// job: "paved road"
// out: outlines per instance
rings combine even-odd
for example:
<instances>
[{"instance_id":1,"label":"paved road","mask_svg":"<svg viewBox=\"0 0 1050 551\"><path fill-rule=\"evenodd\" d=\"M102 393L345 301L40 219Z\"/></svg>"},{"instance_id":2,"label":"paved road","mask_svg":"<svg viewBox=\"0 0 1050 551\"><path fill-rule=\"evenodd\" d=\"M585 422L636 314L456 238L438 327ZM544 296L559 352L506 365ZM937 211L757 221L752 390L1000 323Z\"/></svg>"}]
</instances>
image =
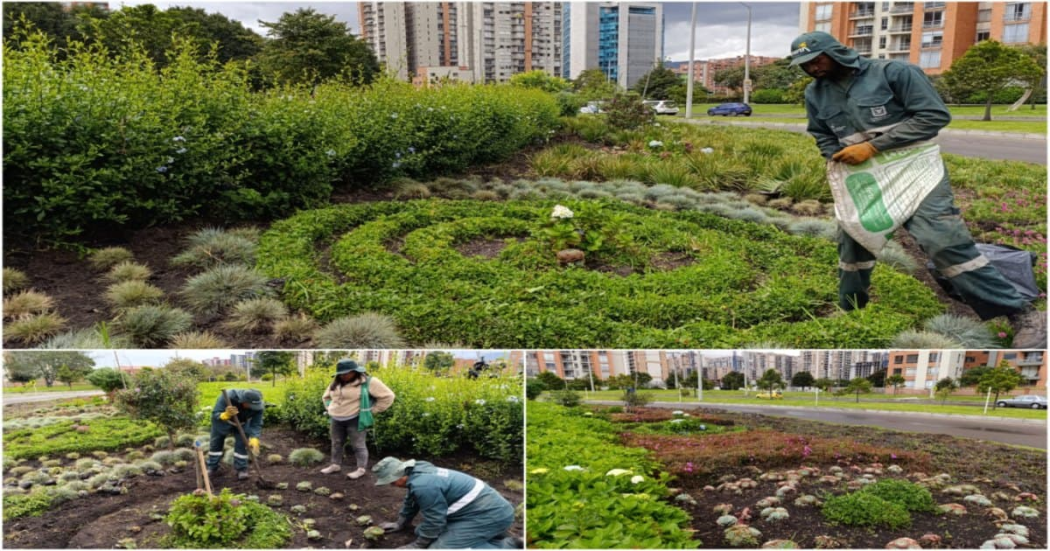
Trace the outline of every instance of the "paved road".
<instances>
[{"instance_id":1,"label":"paved road","mask_svg":"<svg viewBox=\"0 0 1050 551\"><path fill-rule=\"evenodd\" d=\"M873 426L908 432L919 432L941 434L1019 445L1047 450L1047 423L1034 420L1023 420L954 415L944 415L917 413L897 413L835 409L729 405L711 405L711 407L731 411L790 417L800 419L852 425ZM684 409L697 407L697 403L651 402L649 407L679 408ZM623 405L617 401L595 402L607 405Z\"/></svg>"},{"instance_id":2,"label":"paved road","mask_svg":"<svg viewBox=\"0 0 1050 551\"><path fill-rule=\"evenodd\" d=\"M988 135L968 131L948 130L941 133L935 141L941 145L944 152L963 156L999 160L1014 160L1047 165L1047 138L1019 137L1004 134ZM804 133L806 127L802 124L732 122L720 121L714 124L728 124L746 126L758 126ZM688 121L694 124L712 124L703 119Z\"/></svg>"},{"instance_id":3,"label":"paved road","mask_svg":"<svg viewBox=\"0 0 1050 551\"><path fill-rule=\"evenodd\" d=\"M3 405L50 401L65 399L80 398L104 395L105 393L99 390L92 391L43 392L19 394L2 394L2 401Z\"/></svg>"}]
</instances>

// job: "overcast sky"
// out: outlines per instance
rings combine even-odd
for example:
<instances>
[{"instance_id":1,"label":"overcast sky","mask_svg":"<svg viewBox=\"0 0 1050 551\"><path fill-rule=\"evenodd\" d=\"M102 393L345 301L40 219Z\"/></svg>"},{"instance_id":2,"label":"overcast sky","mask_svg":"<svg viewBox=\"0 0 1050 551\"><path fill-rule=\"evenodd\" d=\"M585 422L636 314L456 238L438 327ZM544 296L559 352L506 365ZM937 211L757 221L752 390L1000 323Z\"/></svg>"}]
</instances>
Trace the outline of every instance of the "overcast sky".
<instances>
[{"instance_id":1,"label":"overcast sky","mask_svg":"<svg viewBox=\"0 0 1050 551\"><path fill-rule=\"evenodd\" d=\"M278 20L283 13L310 7L321 13L335 16L337 20L347 22L355 35L360 32L357 2L147 2L133 0L112 4L114 8L124 5L153 4L163 9L172 6L188 6L222 14L265 36L265 29L259 24L259 20L271 22ZM745 55L747 8L737 2L699 2L698 6L696 52L696 59L724 58ZM782 57L787 54L791 40L797 35L798 19L798 2L751 2L752 10L752 55ZM691 13L691 2L665 2L664 6L665 14L665 56L674 61L686 61L689 57L689 28Z\"/></svg>"}]
</instances>

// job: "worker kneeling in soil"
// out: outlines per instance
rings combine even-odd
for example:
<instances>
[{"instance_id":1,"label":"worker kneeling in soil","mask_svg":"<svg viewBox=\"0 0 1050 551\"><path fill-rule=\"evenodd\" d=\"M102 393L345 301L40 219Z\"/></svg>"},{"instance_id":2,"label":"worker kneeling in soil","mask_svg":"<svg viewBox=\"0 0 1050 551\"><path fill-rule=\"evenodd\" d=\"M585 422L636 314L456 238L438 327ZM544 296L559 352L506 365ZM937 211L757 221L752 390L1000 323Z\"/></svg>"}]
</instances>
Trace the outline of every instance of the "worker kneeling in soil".
<instances>
[{"instance_id":1,"label":"worker kneeling in soil","mask_svg":"<svg viewBox=\"0 0 1050 551\"><path fill-rule=\"evenodd\" d=\"M385 457L372 468L377 480L376 485L392 484L408 490L397 521L382 523L380 527L388 531L398 531L408 527L418 512L424 518L415 531L417 540L401 548L420 549L426 548L445 549L514 549L522 547L523 541L506 533L514 521L514 509L501 495L483 481L464 473L449 469L437 467L428 462L411 460L402 462L393 457Z\"/></svg>"},{"instance_id":2,"label":"worker kneeling in soil","mask_svg":"<svg viewBox=\"0 0 1050 551\"><path fill-rule=\"evenodd\" d=\"M258 457L263 418L264 404L261 391L253 389L235 389L226 391L232 405L228 405L225 397L221 392L213 409L211 418L210 445L207 463L208 474L212 476L218 475L226 437L232 433L235 441L234 456L234 467L240 480L249 478L248 467L248 445L252 448L253 453ZM249 442L245 443L234 425L235 417L240 423Z\"/></svg>"}]
</instances>

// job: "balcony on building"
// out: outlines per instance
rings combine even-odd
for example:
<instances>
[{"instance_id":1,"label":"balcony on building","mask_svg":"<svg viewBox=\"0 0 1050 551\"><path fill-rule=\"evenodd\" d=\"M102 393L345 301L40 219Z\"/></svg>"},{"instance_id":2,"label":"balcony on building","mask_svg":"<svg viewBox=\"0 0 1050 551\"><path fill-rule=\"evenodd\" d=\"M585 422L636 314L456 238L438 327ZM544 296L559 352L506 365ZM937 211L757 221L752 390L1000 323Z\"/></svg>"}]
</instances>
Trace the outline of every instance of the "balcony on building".
<instances>
[{"instance_id":1,"label":"balcony on building","mask_svg":"<svg viewBox=\"0 0 1050 551\"><path fill-rule=\"evenodd\" d=\"M910 52L911 45L911 41L899 41L897 42L891 42L887 51L891 54L896 53L906 53Z\"/></svg>"},{"instance_id":2,"label":"balcony on building","mask_svg":"<svg viewBox=\"0 0 1050 551\"><path fill-rule=\"evenodd\" d=\"M926 11L938 9L942 9L946 7L946 2L925 2L923 7Z\"/></svg>"},{"instance_id":3,"label":"balcony on building","mask_svg":"<svg viewBox=\"0 0 1050 551\"><path fill-rule=\"evenodd\" d=\"M849 17L852 21L852 19L864 19L873 18L875 14L874 8L858 8L851 12Z\"/></svg>"},{"instance_id":4,"label":"balcony on building","mask_svg":"<svg viewBox=\"0 0 1050 551\"><path fill-rule=\"evenodd\" d=\"M914 2L899 2L894 4L890 10L890 15L911 14L914 10Z\"/></svg>"},{"instance_id":5,"label":"balcony on building","mask_svg":"<svg viewBox=\"0 0 1050 551\"><path fill-rule=\"evenodd\" d=\"M1022 357L1018 362L1018 366L1024 367L1025 366L1041 366L1043 359L1043 355L1040 353L1033 353L1031 354L1023 355Z\"/></svg>"},{"instance_id":6,"label":"balcony on building","mask_svg":"<svg viewBox=\"0 0 1050 551\"><path fill-rule=\"evenodd\" d=\"M904 24L900 25L891 26L888 30L888 34L910 34L912 30L912 26L910 22L904 26Z\"/></svg>"},{"instance_id":7,"label":"balcony on building","mask_svg":"<svg viewBox=\"0 0 1050 551\"><path fill-rule=\"evenodd\" d=\"M872 36L874 28L873 26L856 26L854 30L850 32L849 37L859 37Z\"/></svg>"}]
</instances>

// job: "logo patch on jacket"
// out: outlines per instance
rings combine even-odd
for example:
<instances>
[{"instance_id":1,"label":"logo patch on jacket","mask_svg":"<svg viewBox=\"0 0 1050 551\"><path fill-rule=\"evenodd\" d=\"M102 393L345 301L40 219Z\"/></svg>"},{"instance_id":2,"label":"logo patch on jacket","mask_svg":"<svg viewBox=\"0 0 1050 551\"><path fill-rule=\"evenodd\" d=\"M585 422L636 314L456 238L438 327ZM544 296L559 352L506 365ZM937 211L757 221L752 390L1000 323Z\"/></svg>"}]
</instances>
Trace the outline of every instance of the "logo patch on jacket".
<instances>
[{"instance_id":1,"label":"logo patch on jacket","mask_svg":"<svg viewBox=\"0 0 1050 551\"><path fill-rule=\"evenodd\" d=\"M871 108L871 115L873 119L878 120L886 117L888 114L885 106L875 106Z\"/></svg>"}]
</instances>

